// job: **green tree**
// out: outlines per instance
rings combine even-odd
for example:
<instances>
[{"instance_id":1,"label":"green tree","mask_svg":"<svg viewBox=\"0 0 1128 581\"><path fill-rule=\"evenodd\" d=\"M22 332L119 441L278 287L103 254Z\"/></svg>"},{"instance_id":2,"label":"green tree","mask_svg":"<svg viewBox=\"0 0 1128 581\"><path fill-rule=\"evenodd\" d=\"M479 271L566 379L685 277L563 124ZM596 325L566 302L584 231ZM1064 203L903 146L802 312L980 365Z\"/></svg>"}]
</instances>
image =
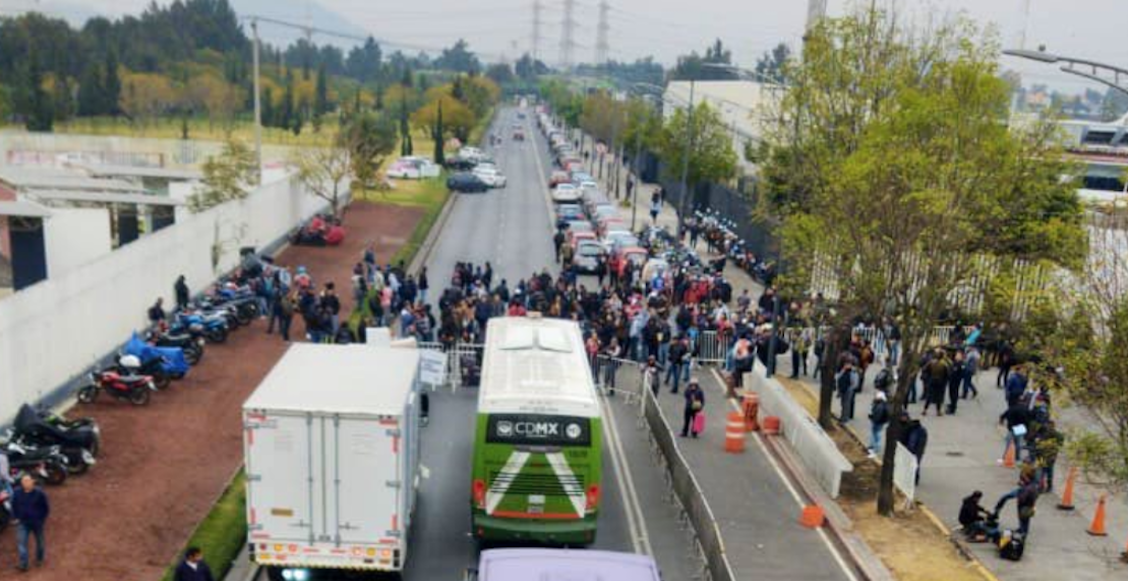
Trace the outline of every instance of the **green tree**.
<instances>
[{"instance_id":1,"label":"green tree","mask_svg":"<svg viewBox=\"0 0 1128 581\"><path fill-rule=\"evenodd\" d=\"M677 64L670 74L672 80L729 80L737 78L735 71L724 68L732 65L732 54L730 49L724 46L720 39L716 39L713 45L708 46L703 56L694 51L687 55L678 57Z\"/></svg>"},{"instance_id":2,"label":"green tree","mask_svg":"<svg viewBox=\"0 0 1128 581\"><path fill-rule=\"evenodd\" d=\"M736 170L737 157L732 138L718 113L705 102L694 105L691 124L687 124L687 109L677 108L664 125L659 143L658 152L668 169L677 173L671 177L680 178L688 142L689 158L687 184L691 191L700 183L724 181L732 178Z\"/></svg>"},{"instance_id":3,"label":"green tree","mask_svg":"<svg viewBox=\"0 0 1128 581\"><path fill-rule=\"evenodd\" d=\"M32 58L26 68L23 84L20 88L19 95L16 105L17 112L23 115L27 130L38 132L49 132L53 130L55 107L51 94L45 89L43 72L37 59Z\"/></svg>"},{"instance_id":4,"label":"green tree","mask_svg":"<svg viewBox=\"0 0 1128 581\"><path fill-rule=\"evenodd\" d=\"M400 105L399 132L401 147L401 156L409 156L413 154L412 148L409 117L406 100L401 100Z\"/></svg>"},{"instance_id":5,"label":"green tree","mask_svg":"<svg viewBox=\"0 0 1128 581\"><path fill-rule=\"evenodd\" d=\"M754 70L762 77L758 80L772 79L778 82L785 82L784 71L784 67L786 63L791 57L791 48L786 44L781 42L771 50L766 52L758 59Z\"/></svg>"},{"instance_id":6,"label":"green tree","mask_svg":"<svg viewBox=\"0 0 1128 581\"><path fill-rule=\"evenodd\" d=\"M301 148L294 148L290 162L297 168L296 177L309 193L328 202L333 216L343 216L344 195L348 190L348 179L353 170L353 163L351 149L341 145L342 139L338 136L333 147Z\"/></svg>"},{"instance_id":7,"label":"green tree","mask_svg":"<svg viewBox=\"0 0 1128 581\"><path fill-rule=\"evenodd\" d=\"M444 150L445 134L443 122L442 101L438 102L437 113L435 124L432 130L432 137L434 141L434 161L437 165L441 166L445 165L445 154Z\"/></svg>"},{"instance_id":8,"label":"green tree","mask_svg":"<svg viewBox=\"0 0 1128 581\"><path fill-rule=\"evenodd\" d=\"M117 57L115 51L111 49L106 54L106 58L103 81L104 92L102 112L116 117L120 112L119 103L121 98L122 88Z\"/></svg>"},{"instance_id":9,"label":"green tree","mask_svg":"<svg viewBox=\"0 0 1128 581\"><path fill-rule=\"evenodd\" d=\"M276 121L276 126L285 129L290 129L293 125L297 116L294 109L294 81L292 69L287 68L284 79L284 91Z\"/></svg>"},{"instance_id":10,"label":"green tree","mask_svg":"<svg viewBox=\"0 0 1128 581\"><path fill-rule=\"evenodd\" d=\"M105 100L107 92L101 72L97 67L87 67L84 71L78 87L78 116L95 116L109 113Z\"/></svg>"},{"instance_id":11,"label":"green tree","mask_svg":"<svg viewBox=\"0 0 1128 581\"><path fill-rule=\"evenodd\" d=\"M318 66L316 81L314 112L314 116L320 116L330 112L330 106L327 73L324 64Z\"/></svg>"},{"instance_id":12,"label":"green tree","mask_svg":"<svg viewBox=\"0 0 1128 581\"><path fill-rule=\"evenodd\" d=\"M367 188L376 187L379 170L385 158L395 150L397 138L396 123L386 115L380 115L370 112L361 112L353 117L340 135L341 141L339 145L349 150L353 176L358 186Z\"/></svg>"},{"instance_id":13,"label":"green tree","mask_svg":"<svg viewBox=\"0 0 1128 581\"><path fill-rule=\"evenodd\" d=\"M764 161L765 175L774 180L774 211L783 217L782 240L788 271L784 282L793 291L806 291L816 263L836 282L839 296L827 321L833 328L824 357L825 366L819 421L827 425L836 351L848 338L853 317L885 314L897 320L904 348L886 442L897 442L902 430L900 416L933 325L951 305L952 294L975 277L990 277L974 258L982 254L1075 264L1084 253L1085 237L1073 185L1059 178L1072 173L1062 154L1055 127L1048 119L1020 127L1006 127L1010 91L998 75L996 45L965 20L948 22L926 33L899 25L885 12L869 10L840 19L827 19L807 35L802 62L784 68L791 83L774 118L778 126L767 133L770 150ZM894 445L887 445L879 482L878 511L888 516L893 510Z\"/></svg>"},{"instance_id":14,"label":"green tree","mask_svg":"<svg viewBox=\"0 0 1128 581\"><path fill-rule=\"evenodd\" d=\"M486 70L485 75L494 82L499 85L507 85L512 83L515 79L514 73L512 67L506 63L496 63L489 66Z\"/></svg>"},{"instance_id":15,"label":"green tree","mask_svg":"<svg viewBox=\"0 0 1128 581\"><path fill-rule=\"evenodd\" d=\"M229 139L225 144L220 154L209 157L202 166L203 179L201 187L187 199L190 211L197 213L229 201L242 199L246 197L249 190L259 182L259 171L254 152L246 143L236 139Z\"/></svg>"}]
</instances>

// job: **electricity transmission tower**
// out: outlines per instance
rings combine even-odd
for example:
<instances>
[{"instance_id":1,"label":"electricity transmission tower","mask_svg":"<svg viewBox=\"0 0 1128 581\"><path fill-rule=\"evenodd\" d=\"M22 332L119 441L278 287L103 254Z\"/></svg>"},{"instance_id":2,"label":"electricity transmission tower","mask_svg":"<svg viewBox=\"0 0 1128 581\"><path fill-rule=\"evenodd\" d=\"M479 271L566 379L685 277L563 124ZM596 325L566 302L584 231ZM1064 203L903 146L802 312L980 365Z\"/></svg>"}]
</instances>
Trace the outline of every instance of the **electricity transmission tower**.
<instances>
[{"instance_id":1,"label":"electricity transmission tower","mask_svg":"<svg viewBox=\"0 0 1128 581\"><path fill-rule=\"evenodd\" d=\"M608 13L611 7L606 0L602 0L598 6L599 10L599 19L597 27L594 61L595 66L607 62L610 50L609 43L609 30Z\"/></svg>"},{"instance_id":2,"label":"electricity transmission tower","mask_svg":"<svg viewBox=\"0 0 1128 581\"><path fill-rule=\"evenodd\" d=\"M533 9L532 32L530 49L532 58L534 63L538 60L541 36L541 12L543 8L540 0L534 0L533 5Z\"/></svg>"},{"instance_id":3,"label":"electricity transmission tower","mask_svg":"<svg viewBox=\"0 0 1128 581\"><path fill-rule=\"evenodd\" d=\"M568 70L572 67L573 61L573 50L575 46L574 35L574 30L576 26L576 22L574 18L575 0L563 0L564 12L562 23L562 30L560 44L560 66L562 70Z\"/></svg>"}]
</instances>

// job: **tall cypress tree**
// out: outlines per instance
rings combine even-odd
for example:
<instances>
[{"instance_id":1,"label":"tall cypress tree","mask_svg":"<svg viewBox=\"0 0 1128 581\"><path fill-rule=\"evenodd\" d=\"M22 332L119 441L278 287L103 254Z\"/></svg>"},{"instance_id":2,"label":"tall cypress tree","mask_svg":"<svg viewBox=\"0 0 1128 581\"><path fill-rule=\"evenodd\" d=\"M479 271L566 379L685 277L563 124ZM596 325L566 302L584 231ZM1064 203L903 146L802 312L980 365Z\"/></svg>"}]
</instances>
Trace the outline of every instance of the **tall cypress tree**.
<instances>
[{"instance_id":1,"label":"tall cypress tree","mask_svg":"<svg viewBox=\"0 0 1128 581\"><path fill-rule=\"evenodd\" d=\"M112 49L107 54L105 66L103 86L104 88L104 98L101 109L102 113L114 116L117 116L120 112L120 101L122 86L118 71L118 62L116 54Z\"/></svg>"},{"instance_id":2,"label":"tall cypress tree","mask_svg":"<svg viewBox=\"0 0 1128 581\"><path fill-rule=\"evenodd\" d=\"M286 69L284 93L279 114L277 116L277 126L286 129L292 127L294 115L294 82L292 69Z\"/></svg>"},{"instance_id":3,"label":"tall cypress tree","mask_svg":"<svg viewBox=\"0 0 1128 581\"><path fill-rule=\"evenodd\" d=\"M443 147L444 137L444 131L442 111L442 99L437 101L437 114L435 126L433 130L434 148L434 160L436 164L440 166L445 165L445 155Z\"/></svg>"},{"instance_id":4,"label":"tall cypress tree","mask_svg":"<svg viewBox=\"0 0 1128 581\"><path fill-rule=\"evenodd\" d=\"M399 129L401 141L401 156L407 156L412 154L412 147L410 133L409 122L406 103L405 99L401 100L400 119L400 125Z\"/></svg>"},{"instance_id":5,"label":"tall cypress tree","mask_svg":"<svg viewBox=\"0 0 1128 581\"><path fill-rule=\"evenodd\" d=\"M43 87L43 74L37 59L32 58L27 73L25 90L27 97L25 126L29 131L46 132L52 131L54 120L54 105L52 97Z\"/></svg>"},{"instance_id":6,"label":"tall cypress tree","mask_svg":"<svg viewBox=\"0 0 1128 581\"><path fill-rule=\"evenodd\" d=\"M323 63L318 66L316 84L314 110L314 115L319 116L328 112L330 107L328 93L326 66Z\"/></svg>"}]
</instances>

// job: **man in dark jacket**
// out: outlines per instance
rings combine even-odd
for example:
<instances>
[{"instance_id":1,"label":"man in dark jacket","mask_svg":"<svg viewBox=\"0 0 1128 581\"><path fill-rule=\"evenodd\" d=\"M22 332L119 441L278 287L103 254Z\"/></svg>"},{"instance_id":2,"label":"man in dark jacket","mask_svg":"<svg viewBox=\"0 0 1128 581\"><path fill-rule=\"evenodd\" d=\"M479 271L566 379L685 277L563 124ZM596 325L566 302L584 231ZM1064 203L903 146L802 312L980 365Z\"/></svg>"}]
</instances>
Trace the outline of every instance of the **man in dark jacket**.
<instances>
[{"instance_id":1,"label":"man in dark jacket","mask_svg":"<svg viewBox=\"0 0 1128 581\"><path fill-rule=\"evenodd\" d=\"M668 358L667 371L665 381L667 386L671 385L672 378L672 393L677 393L679 388L679 383L682 372L682 366L687 364L688 348L688 341L684 335L673 342L669 349Z\"/></svg>"},{"instance_id":2,"label":"man in dark jacket","mask_svg":"<svg viewBox=\"0 0 1128 581\"><path fill-rule=\"evenodd\" d=\"M918 419L911 419L907 413L901 414L902 430L900 441L916 458L918 463L915 479L915 483L919 485L920 467L923 461L923 455L926 449L928 438L928 431Z\"/></svg>"},{"instance_id":3,"label":"man in dark jacket","mask_svg":"<svg viewBox=\"0 0 1128 581\"><path fill-rule=\"evenodd\" d=\"M47 496L37 485L33 477L25 474L21 479L19 488L14 491L11 504L12 516L17 525L17 537L19 560L19 569L24 571L28 569L29 554L28 547L29 537L34 534L36 541L36 565L42 565L45 558L44 529L45 522L50 515L50 508Z\"/></svg>"},{"instance_id":4,"label":"man in dark jacket","mask_svg":"<svg viewBox=\"0 0 1128 581\"><path fill-rule=\"evenodd\" d=\"M203 560L203 555L202 550L197 547L189 547L186 552L184 560L177 566L174 576L174 581L215 581L208 565Z\"/></svg>"},{"instance_id":5,"label":"man in dark jacket","mask_svg":"<svg viewBox=\"0 0 1128 581\"><path fill-rule=\"evenodd\" d=\"M174 285L174 289L176 297L177 307L178 311L183 310L188 307L189 299L189 289L186 283L184 275L180 275L177 279Z\"/></svg>"}]
</instances>

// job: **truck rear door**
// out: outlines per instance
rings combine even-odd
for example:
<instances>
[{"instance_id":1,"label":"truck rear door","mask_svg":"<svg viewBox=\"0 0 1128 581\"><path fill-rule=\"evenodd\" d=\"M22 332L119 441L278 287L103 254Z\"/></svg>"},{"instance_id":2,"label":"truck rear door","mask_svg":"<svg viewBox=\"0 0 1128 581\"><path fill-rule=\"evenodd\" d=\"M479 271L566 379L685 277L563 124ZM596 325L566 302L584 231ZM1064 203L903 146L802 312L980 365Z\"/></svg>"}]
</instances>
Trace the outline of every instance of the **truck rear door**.
<instances>
[{"instance_id":1,"label":"truck rear door","mask_svg":"<svg viewBox=\"0 0 1128 581\"><path fill-rule=\"evenodd\" d=\"M358 545L380 545L389 549L398 548L400 541L400 495L409 484L402 481L398 469L402 445L399 422L396 418L374 419L361 419L341 417L335 430L337 441L335 463L338 483L328 495L337 499L335 512L340 545L346 548Z\"/></svg>"},{"instance_id":2,"label":"truck rear door","mask_svg":"<svg viewBox=\"0 0 1128 581\"><path fill-rule=\"evenodd\" d=\"M313 543L313 514L314 492L311 484L313 449L311 422L308 417L250 412L245 415L246 427L246 469L248 477L248 515L251 540Z\"/></svg>"}]
</instances>

